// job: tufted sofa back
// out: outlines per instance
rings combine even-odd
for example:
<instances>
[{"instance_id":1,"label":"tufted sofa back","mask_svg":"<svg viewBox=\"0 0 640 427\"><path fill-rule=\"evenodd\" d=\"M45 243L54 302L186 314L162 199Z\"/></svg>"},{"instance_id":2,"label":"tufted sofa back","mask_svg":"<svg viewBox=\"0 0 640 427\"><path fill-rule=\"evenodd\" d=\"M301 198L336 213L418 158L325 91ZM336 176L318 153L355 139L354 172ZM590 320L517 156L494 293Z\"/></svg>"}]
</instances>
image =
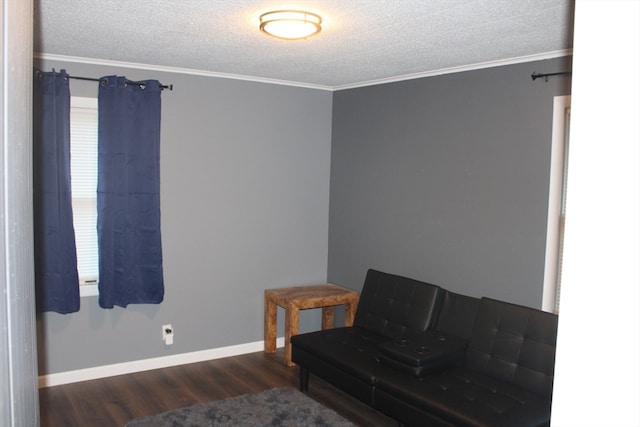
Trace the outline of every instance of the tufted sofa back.
<instances>
[{"instance_id":1,"label":"tufted sofa back","mask_svg":"<svg viewBox=\"0 0 640 427\"><path fill-rule=\"evenodd\" d=\"M466 367L504 381L512 383L547 398L551 398L554 369L557 328L557 315L521 306L485 298L481 298L473 330L468 346L465 363Z\"/></svg>"},{"instance_id":2,"label":"tufted sofa back","mask_svg":"<svg viewBox=\"0 0 640 427\"><path fill-rule=\"evenodd\" d=\"M367 273L361 294L354 322L354 326L360 327L393 339L403 339L407 334L423 332L433 326L443 292L440 287L423 282L370 269Z\"/></svg>"}]
</instances>

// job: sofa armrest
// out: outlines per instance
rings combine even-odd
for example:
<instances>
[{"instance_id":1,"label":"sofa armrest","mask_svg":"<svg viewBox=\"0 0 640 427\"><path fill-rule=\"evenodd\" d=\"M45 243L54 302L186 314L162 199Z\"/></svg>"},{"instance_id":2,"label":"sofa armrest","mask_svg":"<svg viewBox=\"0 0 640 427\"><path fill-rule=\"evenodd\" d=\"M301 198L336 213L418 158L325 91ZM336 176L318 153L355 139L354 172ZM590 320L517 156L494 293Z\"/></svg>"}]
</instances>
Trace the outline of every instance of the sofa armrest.
<instances>
[{"instance_id":1,"label":"sofa armrest","mask_svg":"<svg viewBox=\"0 0 640 427\"><path fill-rule=\"evenodd\" d=\"M466 340L456 336L436 331L428 331L417 336L410 338L385 342L378 346L380 362L412 376L419 377L451 367L461 365L463 361L467 344Z\"/></svg>"}]
</instances>

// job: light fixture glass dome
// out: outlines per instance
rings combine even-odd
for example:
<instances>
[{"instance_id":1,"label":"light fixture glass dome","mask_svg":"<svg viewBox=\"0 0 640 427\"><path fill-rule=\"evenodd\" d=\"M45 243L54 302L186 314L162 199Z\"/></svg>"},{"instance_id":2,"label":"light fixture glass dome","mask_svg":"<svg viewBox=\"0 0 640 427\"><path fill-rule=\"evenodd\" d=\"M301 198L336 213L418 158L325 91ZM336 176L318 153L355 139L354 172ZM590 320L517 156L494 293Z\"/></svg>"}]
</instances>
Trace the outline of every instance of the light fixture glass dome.
<instances>
[{"instance_id":1,"label":"light fixture glass dome","mask_svg":"<svg viewBox=\"0 0 640 427\"><path fill-rule=\"evenodd\" d=\"M260 30L267 34L281 39L292 40L305 39L320 32L321 28L322 18L318 15L310 12L293 10L280 10L265 13L260 16Z\"/></svg>"}]
</instances>

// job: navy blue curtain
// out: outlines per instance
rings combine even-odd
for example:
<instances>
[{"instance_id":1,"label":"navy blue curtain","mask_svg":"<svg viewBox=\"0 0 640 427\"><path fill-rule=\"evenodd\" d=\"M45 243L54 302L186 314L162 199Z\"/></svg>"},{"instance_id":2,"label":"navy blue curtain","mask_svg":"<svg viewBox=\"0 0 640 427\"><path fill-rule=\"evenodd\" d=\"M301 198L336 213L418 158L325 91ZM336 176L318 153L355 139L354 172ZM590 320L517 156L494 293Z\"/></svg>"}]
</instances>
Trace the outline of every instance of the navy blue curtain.
<instances>
[{"instance_id":1,"label":"navy blue curtain","mask_svg":"<svg viewBox=\"0 0 640 427\"><path fill-rule=\"evenodd\" d=\"M36 303L38 311L54 311L60 313L69 313L78 311L80 307L79 285L76 250L72 211L70 165L70 103L69 78L65 71L40 72L36 70L34 78L33 128L34 244Z\"/></svg>"},{"instance_id":2,"label":"navy blue curtain","mask_svg":"<svg viewBox=\"0 0 640 427\"><path fill-rule=\"evenodd\" d=\"M109 76L101 79L98 98L99 123L98 136L98 226L99 266L99 305L104 308L111 308L115 305L124 307L132 303L159 303L163 300L164 292L160 223L160 149L161 84L155 80L131 83L125 77Z\"/></svg>"}]
</instances>

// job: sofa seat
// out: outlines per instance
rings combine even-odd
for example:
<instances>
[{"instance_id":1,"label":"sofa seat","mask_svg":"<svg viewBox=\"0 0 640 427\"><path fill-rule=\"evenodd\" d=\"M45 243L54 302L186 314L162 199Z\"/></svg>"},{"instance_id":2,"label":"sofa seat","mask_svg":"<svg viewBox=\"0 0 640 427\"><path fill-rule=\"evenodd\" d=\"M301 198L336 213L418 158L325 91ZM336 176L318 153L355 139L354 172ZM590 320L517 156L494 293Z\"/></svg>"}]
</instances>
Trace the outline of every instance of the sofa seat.
<instances>
[{"instance_id":1,"label":"sofa seat","mask_svg":"<svg viewBox=\"0 0 640 427\"><path fill-rule=\"evenodd\" d=\"M292 337L293 350L297 352L296 361L300 362L300 354L305 353L312 354L322 358L325 362L358 379L369 384L374 385L379 372L391 370L379 363L378 354L378 348L380 344L389 341L389 338L369 331L364 328L355 327L345 327L308 333Z\"/></svg>"},{"instance_id":2,"label":"sofa seat","mask_svg":"<svg viewBox=\"0 0 640 427\"><path fill-rule=\"evenodd\" d=\"M428 375L424 378L417 378L399 373L388 377L379 377L374 394L374 406L383 412L392 413L404 412L405 416L418 408L415 425L421 425L425 418L423 412L441 420L443 425L479 426L541 426L549 424L550 400L509 383L463 368L455 368L446 372ZM412 425L410 416L404 419L406 425Z\"/></svg>"},{"instance_id":3,"label":"sofa seat","mask_svg":"<svg viewBox=\"0 0 640 427\"><path fill-rule=\"evenodd\" d=\"M309 370L351 395L369 405L373 405L373 392L377 378L381 375L390 375L394 372L391 368L380 363L377 357L379 342L387 342L390 338L356 327L346 327L320 331L295 336L291 337L292 347L292 357L295 362L300 365L300 387L303 392L307 389Z\"/></svg>"}]
</instances>

